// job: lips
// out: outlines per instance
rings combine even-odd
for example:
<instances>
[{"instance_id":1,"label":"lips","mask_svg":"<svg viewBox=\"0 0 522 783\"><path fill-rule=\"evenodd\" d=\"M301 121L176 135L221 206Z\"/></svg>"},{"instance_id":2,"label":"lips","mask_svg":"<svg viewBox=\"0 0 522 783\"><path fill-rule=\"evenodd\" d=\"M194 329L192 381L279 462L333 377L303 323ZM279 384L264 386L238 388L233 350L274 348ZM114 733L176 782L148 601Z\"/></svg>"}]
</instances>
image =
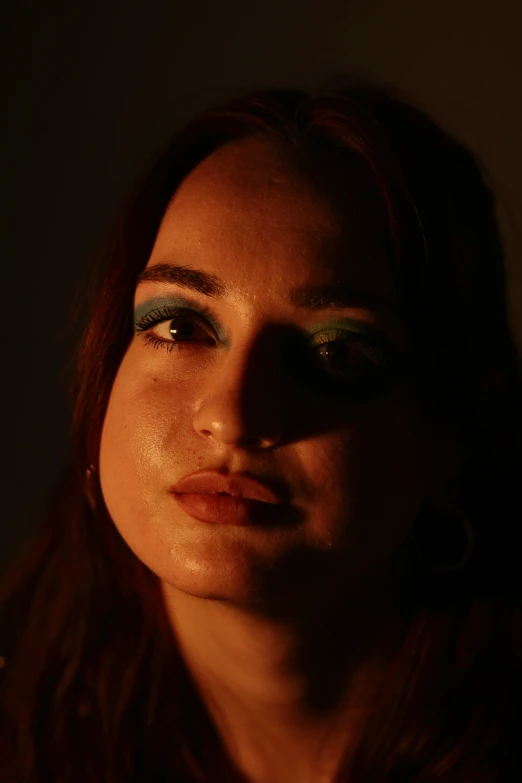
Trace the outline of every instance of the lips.
<instances>
[{"instance_id":1,"label":"lips","mask_svg":"<svg viewBox=\"0 0 522 783\"><path fill-rule=\"evenodd\" d=\"M264 479L262 481L246 473L242 472L231 474L224 474L215 470L204 469L191 474L181 479L171 490L175 494L210 494L227 495L233 498L252 500L274 505L281 505L284 501L283 493L275 487L272 481Z\"/></svg>"}]
</instances>

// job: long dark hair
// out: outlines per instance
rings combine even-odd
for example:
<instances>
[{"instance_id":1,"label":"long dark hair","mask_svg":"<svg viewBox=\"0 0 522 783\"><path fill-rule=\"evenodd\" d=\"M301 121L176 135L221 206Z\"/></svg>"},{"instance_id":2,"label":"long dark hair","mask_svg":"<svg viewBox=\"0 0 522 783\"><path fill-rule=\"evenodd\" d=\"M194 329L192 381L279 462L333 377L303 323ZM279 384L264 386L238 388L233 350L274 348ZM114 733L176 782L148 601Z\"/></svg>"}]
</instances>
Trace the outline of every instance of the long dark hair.
<instances>
[{"instance_id":1,"label":"long dark hair","mask_svg":"<svg viewBox=\"0 0 522 783\"><path fill-rule=\"evenodd\" d=\"M474 552L465 567L455 572L437 571L416 560L409 577L410 617L407 633L390 667L354 758L340 773L339 781L374 783L488 783L514 780L517 770L515 724L521 717L521 603L517 541L522 518L522 497L517 486L522 472L522 388L520 360L510 332L506 307L503 253L494 214L495 202L472 155L417 110L377 88L357 86L315 96L296 90L271 89L241 96L204 112L177 133L140 182L104 250L94 279L88 324L76 360L70 465L29 545L6 574L0 595L1 652L7 664L1 671L1 780L11 783L107 781L204 781L237 779L176 647L165 613L156 576L131 552L109 518L96 476L86 488L86 470L97 463L101 429L113 380L132 335L131 308L136 279L147 262L162 215L177 185L196 164L225 142L252 136L275 139L295 147L328 150L340 159L357 156L379 187L389 220L390 255L422 370L422 388L431 404L448 415L470 455L458 479L457 502L473 530Z\"/></svg>"}]
</instances>

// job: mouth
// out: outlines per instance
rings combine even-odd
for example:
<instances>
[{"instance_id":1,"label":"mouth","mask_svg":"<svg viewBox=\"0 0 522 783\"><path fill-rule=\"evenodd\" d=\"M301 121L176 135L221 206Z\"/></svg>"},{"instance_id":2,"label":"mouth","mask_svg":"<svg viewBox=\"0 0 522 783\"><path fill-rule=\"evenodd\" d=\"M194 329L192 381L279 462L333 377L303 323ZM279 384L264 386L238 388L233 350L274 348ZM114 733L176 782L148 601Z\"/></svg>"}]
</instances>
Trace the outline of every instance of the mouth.
<instances>
[{"instance_id":1,"label":"mouth","mask_svg":"<svg viewBox=\"0 0 522 783\"><path fill-rule=\"evenodd\" d=\"M276 487L272 479L261 478L245 472L239 472L231 474L212 469L204 469L183 477L172 489L173 493L187 494L203 494L257 501L269 504L277 505L284 504L288 499L284 497L284 491L281 491L281 487Z\"/></svg>"},{"instance_id":2,"label":"mouth","mask_svg":"<svg viewBox=\"0 0 522 783\"><path fill-rule=\"evenodd\" d=\"M285 507L280 504L274 504L254 499L234 496L228 493L220 492L173 493L171 493L178 505L191 516L198 521L219 525L228 525L245 526L272 523L281 518L281 512Z\"/></svg>"}]
</instances>

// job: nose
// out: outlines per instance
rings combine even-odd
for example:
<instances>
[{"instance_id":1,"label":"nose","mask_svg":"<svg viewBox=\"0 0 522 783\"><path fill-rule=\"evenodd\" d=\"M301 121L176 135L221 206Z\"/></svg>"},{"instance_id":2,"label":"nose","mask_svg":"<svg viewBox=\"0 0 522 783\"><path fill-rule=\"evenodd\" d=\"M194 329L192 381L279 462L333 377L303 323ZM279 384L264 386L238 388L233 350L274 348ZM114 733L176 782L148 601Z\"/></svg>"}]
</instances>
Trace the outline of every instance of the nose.
<instances>
[{"instance_id":1,"label":"nose","mask_svg":"<svg viewBox=\"0 0 522 783\"><path fill-rule=\"evenodd\" d=\"M273 340L266 336L254 346L247 346L243 348L231 349L222 362L213 367L209 375L207 385L202 389L200 401L193 422L194 428L202 437L211 438L224 445L248 448L270 449L278 445L284 437L284 429L288 419L288 390L284 390L284 360Z\"/></svg>"}]
</instances>

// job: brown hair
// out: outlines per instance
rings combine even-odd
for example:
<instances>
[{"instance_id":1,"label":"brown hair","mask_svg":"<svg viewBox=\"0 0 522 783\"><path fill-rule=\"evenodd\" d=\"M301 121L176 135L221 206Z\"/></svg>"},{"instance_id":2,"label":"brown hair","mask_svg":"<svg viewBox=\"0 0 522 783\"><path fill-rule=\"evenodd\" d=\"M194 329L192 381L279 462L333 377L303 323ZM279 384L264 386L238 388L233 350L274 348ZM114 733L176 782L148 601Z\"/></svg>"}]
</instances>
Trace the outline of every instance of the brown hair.
<instances>
[{"instance_id":1,"label":"brown hair","mask_svg":"<svg viewBox=\"0 0 522 783\"><path fill-rule=\"evenodd\" d=\"M77 358L70 463L42 521L24 552L7 573L0 594L0 645L7 664L1 672L0 779L15 783L106 781L115 782L237 780L176 647L161 600L157 577L130 551L108 516L97 480L91 487L92 509L84 483L87 467L97 463L101 429L113 381L132 334L132 300L137 277L147 262L161 218L177 185L197 163L227 141L252 136L275 139L299 149L324 149L341 159L352 156L362 160L379 186L389 218L391 255L415 343L426 396L449 416L471 455L458 481L458 504L471 522L475 543L472 558L457 572L438 572L415 560L409 579L410 620L404 641L384 681L377 710L371 716L354 759L339 775L339 781L382 783L490 783L515 779L516 756L515 723L522 718L520 693L521 607L516 540L522 517L522 501L517 486L522 467L522 389L520 361L510 332L506 310L503 256L494 214L494 200L472 155L419 112L381 90L360 86L312 96L296 90L266 90L239 97L202 113L178 133L140 181L108 244L97 269L88 323Z\"/></svg>"}]
</instances>

